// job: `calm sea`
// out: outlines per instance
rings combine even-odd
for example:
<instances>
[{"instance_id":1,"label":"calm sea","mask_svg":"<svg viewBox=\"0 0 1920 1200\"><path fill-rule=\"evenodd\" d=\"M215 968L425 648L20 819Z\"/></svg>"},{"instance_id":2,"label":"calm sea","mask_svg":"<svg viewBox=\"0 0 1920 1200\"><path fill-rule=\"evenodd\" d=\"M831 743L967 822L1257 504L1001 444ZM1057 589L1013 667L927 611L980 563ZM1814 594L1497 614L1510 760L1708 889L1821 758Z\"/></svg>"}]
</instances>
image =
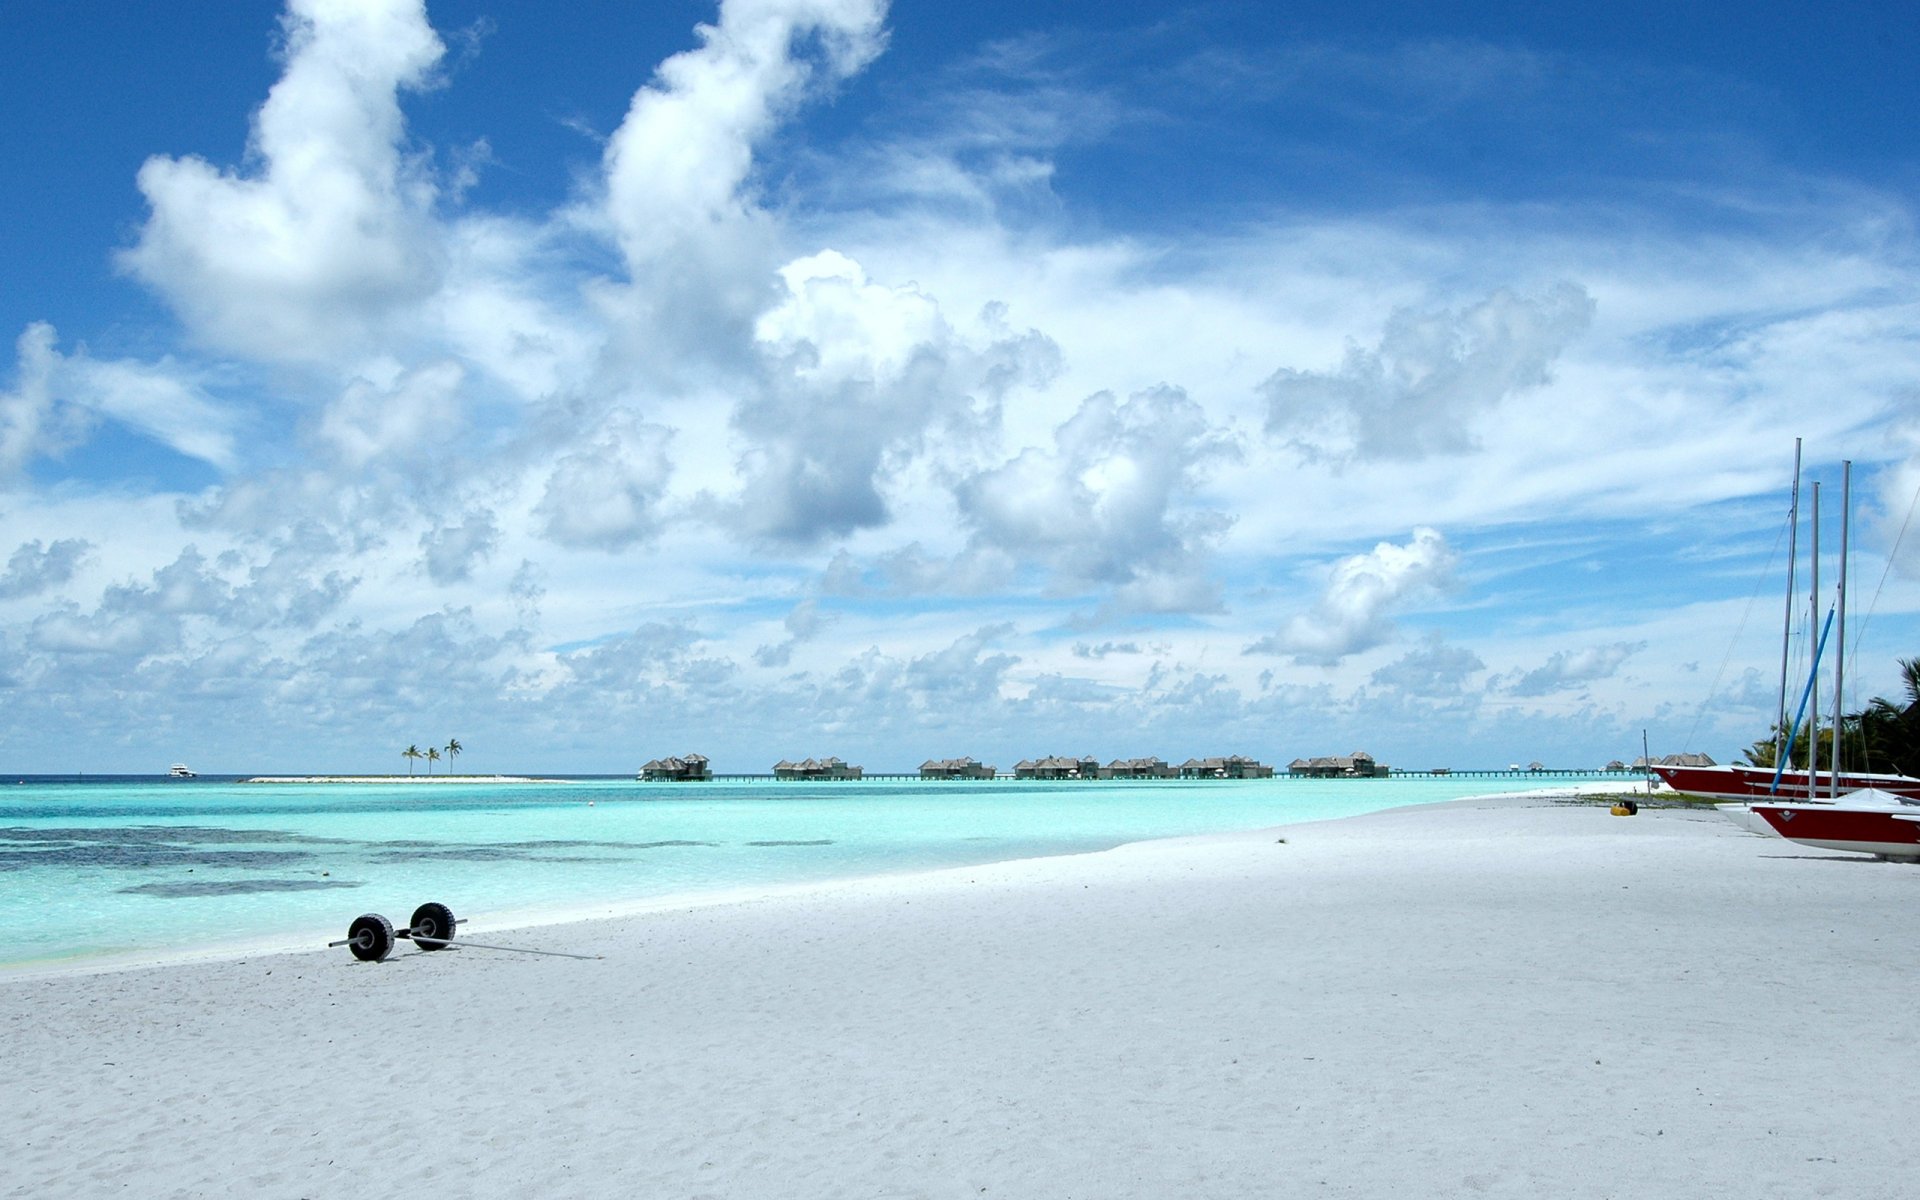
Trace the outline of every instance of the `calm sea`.
<instances>
[{"instance_id":1,"label":"calm sea","mask_svg":"<svg viewBox=\"0 0 1920 1200\"><path fill-rule=\"evenodd\" d=\"M1538 786L1542 781L1522 775L1495 779L1296 780L1096 783L934 782L644 784L623 779L534 784L268 785L203 780L9 781L0 789L0 964L8 967L148 959L273 945L317 945L342 936L354 915L381 911L402 927L419 903L436 899L483 924L634 907L665 899L1105 849L1137 840L1272 826Z\"/></svg>"}]
</instances>

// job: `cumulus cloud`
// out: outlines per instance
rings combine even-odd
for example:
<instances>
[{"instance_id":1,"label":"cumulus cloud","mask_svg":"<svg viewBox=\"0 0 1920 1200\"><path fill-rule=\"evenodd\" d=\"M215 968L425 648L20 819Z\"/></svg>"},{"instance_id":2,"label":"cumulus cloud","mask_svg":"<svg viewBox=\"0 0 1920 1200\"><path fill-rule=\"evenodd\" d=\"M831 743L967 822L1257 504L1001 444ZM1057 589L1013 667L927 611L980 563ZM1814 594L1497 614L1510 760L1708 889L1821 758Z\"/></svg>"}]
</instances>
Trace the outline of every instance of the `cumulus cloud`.
<instances>
[{"instance_id":1,"label":"cumulus cloud","mask_svg":"<svg viewBox=\"0 0 1920 1200\"><path fill-rule=\"evenodd\" d=\"M883 47L884 0L723 0L717 24L697 27L702 46L673 56L660 65L652 82L636 92L625 120L609 141L604 154L605 212L636 279L647 276L666 255L687 250L689 242L711 244L709 234L747 222L754 213L742 192L753 168L754 148L806 94L810 85L828 86L862 69Z\"/></svg>"},{"instance_id":2,"label":"cumulus cloud","mask_svg":"<svg viewBox=\"0 0 1920 1200\"><path fill-rule=\"evenodd\" d=\"M883 47L880 0L725 0L695 46L648 74L588 178L515 184L515 212L485 211L490 150L418 142L402 117L445 62L420 0L291 0L282 74L258 112L244 162L149 159L138 180L148 211L121 263L180 316L187 347L155 362L62 353L52 326L33 325L0 392L0 685L43 746L155 737L148 711L200 716L183 696L232 698L200 725L252 743L335 730L342 761L387 741L382 724L428 706L490 715L525 750L617 770L638 730L763 745L801 729L914 756L939 728L957 751L1260 749L1246 732L1328 748L1415 738L1441 746L1510 697L1567 693L1624 672L1610 657L1641 642L1559 655L1487 680L1499 635L1540 615L1531 586L1472 599L1491 616L1473 646L1391 644L1408 612L1447 587L1454 553L1436 531L1323 565L1290 609L1247 619L1300 547L1434 526L1679 517L1771 486L1787 404L1816 377L1838 411L1833 438L1868 443L1910 408L1911 283L1903 272L1904 210L1858 188L1704 238L1595 234L1576 208L1546 226L1515 209L1344 213L1259 224L1129 216L1051 169L1062 146L1104 150L1108 134L1162 108L1170 77L1142 55L1127 72L1043 32L915 64L913 97L854 97L830 122L786 134ZM207 473L138 448L138 471L71 452L94 430L124 431L214 467ZM1920 476L1880 446L1869 469L1888 543ZM685 624L602 636L607 612L723 596ZM1365 683L1351 669L1314 690L1282 658L1219 656L1221 641L1255 654L1336 665L1367 650ZM1605 314L1578 285L1527 291L1552 272L1605 282ZM1715 546L1737 555L1743 505L1721 504ZM1467 299L1388 309L1439 278ZM1635 614L1606 612L1607 629L1562 644L1638 636ZM149 470L172 470L174 495L133 497Z\"/></svg>"},{"instance_id":3,"label":"cumulus cloud","mask_svg":"<svg viewBox=\"0 0 1920 1200\"><path fill-rule=\"evenodd\" d=\"M825 251L791 262L779 272L785 294L754 327L765 383L763 392L738 406L733 422L750 447L740 467L745 480L734 514L743 530L755 536L800 543L882 525L890 516L879 478L917 455L927 434L940 430L942 450L951 455L992 428L1006 392L1024 383L1044 384L1057 364L1057 350L1043 336L1006 330L999 309L984 314L983 346L956 333L932 298L913 285L890 287L870 281L858 263L839 252Z\"/></svg>"},{"instance_id":4,"label":"cumulus cloud","mask_svg":"<svg viewBox=\"0 0 1920 1200\"><path fill-rule=\"evenodd\" d=\"M1500 289L1483 302L1453 311L1424 312L1402 307L1391 314L1378 345L1370 349L1350 344L1339 369L1329 372L1280 369L1259 388L1267 404L1266 428L1270 434L1307 453L1342 459L1410 459L1471 449L1477 444L1475 426L1511 395L1548 383L1553 362L1591 323L1595 303L1583 288L1562 282L1535 299Z\"/></svg>"},{"instance_id":5,"label":"cumulus cloud","mask_svg":"<svg viewBox=\"0 0 1920 1200\"><path fill-rule=\"evenodd\" d=\"M1393 663L1374 672L1370 680L1374 686L1394 690L1412 697L1437 698L1455 696L1465 691L1471 679L1486 667L1478 655L1468 648L1449 644L1436 634L1427 637L1422 644Z\"/></svg>"},{"instance_id":6,"label":"cumulus cloud","mask_svg":"<svg viewBox=\"0 0 1920 1200\"><path fill-rule=\"evenodd\" d=\"M4 572L0 572L0 600L39 595L69 581L92 544L84 539L59 539L47 545L35 539L18 547L9 558Z\"/></svg>"},{"instance_id":7,"label":"cumulus cloud","mask_svg":"<svg viewBox=\"0 0 1920 1200\"><path fill-rule=\"evenodd\" d=\"M1075 643L1072 648L1072 652L1076 657L1100 659L1116 654L1136 655L1142 652L1140 646L1134 642L1116 642L1108 641L1097 644L1083 642Z\"/></svg>"},{"instance_id":8,"label":"cumulus cloud","mask_svg":"<svg viewBox=\"0 0 1920 1200\"><path fill-rule=\"evenodd\" d=\"M787 666L796 647L817 637L832 618L821 614L818 601L812 598L798 602L783 621L788 637L780 643L760 646L754 653L754 660L761 666L779 668Z\"/></svg>"},{"instance_id":9,"label":"cumulus cloud","mask_svg":"<svg viewBox=\"0 0 1920 1200\"><path fill-rule=\"evenodd\" d=\"M323 360L373 331L381 320L434 291L441 270L431 213L436 188L404 149L405 130L397 93L429 85L444 48L427 20L422 0L291 0L284 22L286 68L256 116L248 146L255 170L230 174L197 157L150 157L137 177L151 212L136 245L122 256L124 267L161 294L198 335L213 345L270 361Z\"/></svg>"},{"instance_id":10,"label":"cumulus cloud","mask_svg":"<svg viewBox=\"0 0 1920 1200\"><path fill-rule=\"evenodd\" d=\"M71 429L61 430L52 379L59 357L55 347L57 336L51 325L37 321L24 330L17 341L16 383L13 389L0 395L0 486L8 483L20 475L35 457L64 450L72 441Z\"/></svg>"},{"instance_id":11,"label":"cumulus cloud","mask_svg":"<svg viewBox=\"0 0 1920 1200\"><path fill-rule=\"evenodd\" d=\"M342 465L358 471L382 460L406 461L435 448L457 433L461 411L459 392L465 375L459 363L444 360L409 370L390 360L370 362L322 413L317 432Z\"/></svg>"},{"instance_id":12,"label":"cumulus cloud","mask_svg":"<svg viewBox=\"0 0 1920 1200\"><path fill-rule=\"evenodd\" d=\"M1246 654L1290 654L1297 663L1331 665L1350 655L1381 645L1395 634L1391 614L1406 602L1450 586L1455 555L1439 531L1421 526L1404 546L1382 541L1370 552L1343 558L1333 566L1322 595L1312 611L1292 618L1281 631L1247 646Z\"/></svg>"},{"instance_id":13,"label":"cumulus cloud","mask_svg":"<svg viewBox=\"0 0 1920 1200\"><path fill-rule=\"evenodd\" d=\"M1899 448L1900 457L1896 466L1880 474L1866 517L1873 535L1889 548L1889 567L1910 578L1920 578L1920 421L1906 421L1892 431L1890 442ZM3 476L4 457L0 457L0 476Z\"/></svg>"},{"instance_id":14,"label":"cumulus cloud","mask_svg":"<svg viewBox=\"0 0 1920 1200\"><path fill-rule=\"evenodd\" d=\"M660 526L658 507L672 469L668 454L672 436L668 429L643 422L625 411L609 414L590 443L560 459L548 479L543 497L536 508L547 536L560 545L616 551L652 538Z\"/></svg>"},{"instance_id":15,"label":"cumulus cloud","mask_svg":"<svg viewBox=\"0 0 1920 1200\"><path fill-rule=\"evenodd\" d=\"M1016 655L988 652L995 643L1014 632L1011 623L982 628L957 639L947 647L913 659L906 667L905 683L928 703L988 700L998 695L1007 672L1021 660Z\"/></svg>"},{"instance_id":16,"label":"cumulus cloud","mask_svg":"<svg viewBox=\"0 0 1920 1200\"><path fill-rule=\"evenodd\" d=\"M1627 659L1648 646L1645 641L1633 642L1617 642L1576 651L1561 651L1553 653L1541 667L1501 680L1502 689L1518 696L1541 696L1556 692L1581 689L1588 684L1614 676Z\"/></svg>"},{"instance_id":17,"label":"cumulus cloud","mask_svg":"<svg viewBox=\"0 0 1920 1200\"><path fill-rule=\"evenodd\" d=\"M837 550L822 573L820 588L826 594L846 596L870 596L983 595L1013 583L1018 566L1008 554L990 547L971 546L950 557L936 554L917 541L860 561L845 549Z\"/></svg>"},{"instance_id":18,"label":"cumulus cloud","mask_svg":"<svg viewBox=\"0 0 1920 1200\"><path fill-rule=\"evenodd\" d=\"M459 525L437 528L422 534L420 542L428 575L436 584L449 585L469 579L476 563L483 562L499 544L501 534L493 512L482 509L468 513Z\"/></svg>"},{"instance_id":19,"label":"cumulus cloud","mask_svg":"<svg viewBox=\"0 0 1920 1200\"><path fill-rule=\"evenodd\" d=\"M1202 466L1236 452L1231 438L1208 423L1205 412L1180 389L1163 387L1137 393L1122 402L1108 392L1091 396L1054 432L1053 447L1029 447L1007 462L964 479L955 490L960 508L978 544L1000 551L1068 587L1103 585L1125 590L1138 606L1153 611L1183 611L1208 602L1191 587L1213 539L1226 529L1228 517L1197 503L1195 492Z\"/></svg>"}]
</instances>

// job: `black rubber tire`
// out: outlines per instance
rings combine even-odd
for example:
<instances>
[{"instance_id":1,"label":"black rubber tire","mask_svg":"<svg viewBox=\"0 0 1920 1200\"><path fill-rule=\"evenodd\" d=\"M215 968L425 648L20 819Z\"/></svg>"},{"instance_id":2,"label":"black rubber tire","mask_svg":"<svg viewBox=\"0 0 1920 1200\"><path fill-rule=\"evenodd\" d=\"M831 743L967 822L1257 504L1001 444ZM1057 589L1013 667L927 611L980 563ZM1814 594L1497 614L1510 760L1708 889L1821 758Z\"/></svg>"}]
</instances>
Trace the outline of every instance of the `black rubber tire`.
<instances>
[{"instance_id":1,"label":"black rubber tire","mask_svg":"<svg viewBox=\"0 0 1920 1200\"><path fill-rule=\"evenodd\" d=\"M426 902L415 910L411 917L409 932L415 936L415 943L422 951L438 951L446 948L446 944L454 938L456 926L454 914L448 905L437 902ZM419 941L421 936L436 940Z\"/></svg>"},{"instance_id":2,"label":"black rubber tire","mask_svg":"<svg viewBox=\"0 0 1920 1200\"><path fill-rule=\"evenodd\" d=\"M382 915L370 913L358 917L351 923L348 933L350 950L357 960L374 962L383 961L391 952L395 944L395 936L391 922Z\"/></svg>"}]
</instances>

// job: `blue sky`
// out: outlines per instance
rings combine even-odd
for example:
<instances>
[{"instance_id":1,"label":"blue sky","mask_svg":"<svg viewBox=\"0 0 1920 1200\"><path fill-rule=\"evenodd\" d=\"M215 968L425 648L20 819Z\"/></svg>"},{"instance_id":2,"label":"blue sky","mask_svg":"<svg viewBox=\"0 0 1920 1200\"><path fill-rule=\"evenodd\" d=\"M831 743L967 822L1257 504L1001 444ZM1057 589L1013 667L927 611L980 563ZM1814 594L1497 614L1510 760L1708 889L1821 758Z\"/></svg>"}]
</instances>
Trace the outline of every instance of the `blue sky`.
<instances>
[{"instance_id":1,"label":"blue sky","mask_svg":"<svg viewBox=\"0 0 1920 1200\"><path fill-rule=\"evenodd\" d=\"M1251 753L1272 761L1365 748L1394 766L1593 765L1652 746L1727 756L1766 731L1778 682L1786 501L1795 437L1827 492L1827 583L1832 583L1840 459L1854 460L1852 703L1895 691L1894 658L1920 653L1920 532L1900 537L1920 481L1914 214L1920 17L1896 7L1418 4L956 6L828 0L562 6L302 0L288 6L25 4L0 9L0 161L10 211L0 239L0 689L0 770L388 770L406 745L460 738L469 770L627 771L655 755L700 750L728 771L811 754L902 768L928 757Z\"/></svg>"}]
</instances>

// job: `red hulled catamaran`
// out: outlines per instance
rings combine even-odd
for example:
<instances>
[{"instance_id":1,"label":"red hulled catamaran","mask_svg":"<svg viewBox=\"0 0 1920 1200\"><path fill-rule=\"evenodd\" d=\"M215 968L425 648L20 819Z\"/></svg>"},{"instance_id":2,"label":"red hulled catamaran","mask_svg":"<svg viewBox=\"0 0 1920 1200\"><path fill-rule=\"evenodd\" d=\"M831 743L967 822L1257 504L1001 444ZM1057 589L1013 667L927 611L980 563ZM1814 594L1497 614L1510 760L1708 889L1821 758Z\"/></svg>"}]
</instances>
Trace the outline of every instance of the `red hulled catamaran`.
<instances>
[{"instance_id":1,"label":"red hulled catamaran","mask_svg":"<svg viewBox=\"0 0 1920 1200\"><path fill-rule=\"evenodd\" d=\"M1920 803L1903 795L1865 788L1832 801L1799 803L1755 801L1749 807L1782 837L1809 847L1870 854L1882 859L1920 862Z\"/></svg>"},{"instance_id":2,"label":"red hulled catamaran","mask_svg":"<svg viewBox=\"0 0 1920 1200\"><path fill-rule=\"evenodd\" d=\"M1920 780L1907 775L1844 771L1839 764L1843 707L1846 617L1847 549L1851 462L1844 464L1839 582L1834 607L1826 616L1829 631L1838 617L1840 648L1836 655L1833 702L1833 758L1823 772L1818 762L1818 705L1814 706L1806 766L1794 771L1785 767L1656 765L1651 768L1674 790L1734 802L1721 807L1752 828L1751 816L1787 840L1812 847L1870 854L1883 859L1920 861ZM1785 764L1814 689L1827 632L1823 630L1813 653L1813 666L1791 729L1785 721L1786 653L1783 642L1780 719L1776 725L1775 762ZM1820 594L1818 573L1819 483L1813 490L1812 616L1818 619ZM1798 531L1799 445L1796 441L1793 524ZM1788 623L1791 628L1793 582L1792 551L1790 541Z\"/></svg>"}]
</instances>

